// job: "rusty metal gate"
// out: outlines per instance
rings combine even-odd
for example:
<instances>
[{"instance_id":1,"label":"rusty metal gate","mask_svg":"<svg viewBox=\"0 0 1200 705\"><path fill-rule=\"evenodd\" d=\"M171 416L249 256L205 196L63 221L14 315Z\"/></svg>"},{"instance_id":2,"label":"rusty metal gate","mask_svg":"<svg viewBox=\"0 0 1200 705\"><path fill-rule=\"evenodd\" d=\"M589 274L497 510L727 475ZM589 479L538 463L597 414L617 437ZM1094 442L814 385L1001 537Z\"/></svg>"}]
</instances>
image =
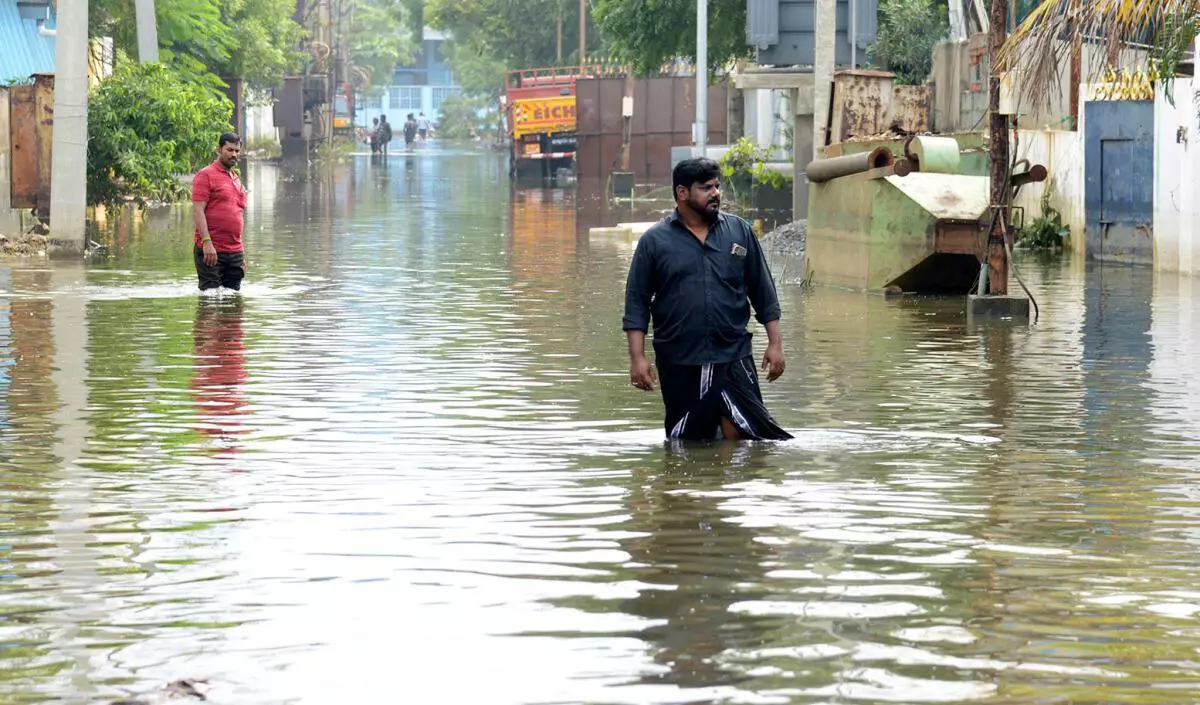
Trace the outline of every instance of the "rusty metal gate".
<instances>
[{"instance_id":1,"label":"rusty metal gate","mask_svg":"<svg viewBox=\"0 0 1200 705\"><path fill-rule=\"evenodd\" d=\"M695 80L692 76L636 78L633 87L633 116L627 120L622 117L622 100L625 90L625 78L580 79L576 84L578 146L577 151L577 168L580 179L605 179L619 164L622 143L628 138L630 149L630 169L639 180L665 182L669 180L672 167L671 147L692 145L692 126L695 116ZM728 86L722 83L708 88L708 142L713 145L727 143L728 106Z\"/></svg>"}]
</instances>

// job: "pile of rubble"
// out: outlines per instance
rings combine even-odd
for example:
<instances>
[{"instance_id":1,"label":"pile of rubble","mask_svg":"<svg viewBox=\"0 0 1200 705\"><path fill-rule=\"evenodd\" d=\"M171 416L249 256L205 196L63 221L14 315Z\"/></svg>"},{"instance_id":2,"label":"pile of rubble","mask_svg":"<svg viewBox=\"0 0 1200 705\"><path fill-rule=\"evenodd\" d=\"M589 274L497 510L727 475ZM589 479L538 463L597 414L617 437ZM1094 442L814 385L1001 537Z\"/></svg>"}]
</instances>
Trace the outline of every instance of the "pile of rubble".
<instances>
[{"instance_id":1,"label":"pile of rubble","mask_svg":"<svg viewBox=\"0 0 1200 705\"><path fill-rule=\"evenodd\" d=\"M761 239L767 252L773 254L802 256L805 251L807 220L801 220L783 225L763 235Z\"/></svg>"},{"instance_id":2,"label":"pile of rubble","mask_svg":"<svg viewBox=\"0 0 1200 705\"><path fill-rule=\"evenodd\" d=\"M0 257L46 257L49 246L48 238L44 235L33 232L10 236L0 234Z\"/></svg>"}]
</instances>

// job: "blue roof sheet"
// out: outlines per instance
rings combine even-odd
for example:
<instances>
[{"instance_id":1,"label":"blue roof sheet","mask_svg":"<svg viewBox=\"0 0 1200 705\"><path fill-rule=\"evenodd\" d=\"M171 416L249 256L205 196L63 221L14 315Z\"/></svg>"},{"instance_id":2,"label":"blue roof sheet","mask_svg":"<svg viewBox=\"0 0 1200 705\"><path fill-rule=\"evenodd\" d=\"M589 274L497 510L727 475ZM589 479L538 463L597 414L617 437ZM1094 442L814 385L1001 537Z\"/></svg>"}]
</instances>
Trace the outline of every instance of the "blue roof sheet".
<instances>
[{"instance_id":1,"label":"blue roof sheet","mask_svg":"<svg viewBox=\"0 0 1200 705\"><path fill-rule=\"evenodd\" d=\"M52 73L55 68L55 38L42 36L39 32L37 16L46 17L38 2L21 2L25 7L24 12L18 5L18 0L0 0L0 84L7 84L17 80L23 80L36 73ZM47 28L53 28L56 23L51 9L46 24Z\"/></svg>"}]
</instances>

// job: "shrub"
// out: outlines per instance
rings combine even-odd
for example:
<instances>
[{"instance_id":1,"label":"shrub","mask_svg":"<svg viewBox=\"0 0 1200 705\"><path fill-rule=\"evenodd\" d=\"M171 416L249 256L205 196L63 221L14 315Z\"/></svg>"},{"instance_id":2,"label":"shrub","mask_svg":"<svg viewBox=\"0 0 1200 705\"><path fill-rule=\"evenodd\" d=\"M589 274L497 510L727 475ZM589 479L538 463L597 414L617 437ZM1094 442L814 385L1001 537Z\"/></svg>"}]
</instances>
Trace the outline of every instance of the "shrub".
<instances>
[{"instance_id":1,"label":"shrub","mask_svg":"<svg viewBox=\"0 0 1200 705\"><path fill-rule=\"evenodd\" d=\"M1040 202L1041 214L1031 222L1016 232L1015 244L1023 248L1033 250L1055 250L1061 248L1070 231L1069 227L1063 224L1060 212L1051 206L1050 199L1052 192L1052 181L1047 180Z\"/></svg>"},{"instance_id":2,"label":"shrub","mask_svg":"<svg viewBox=\"0 0 1200 705\"><path fill-rule=\"evenodd\" d=\"M440 118L438 128L439 136L448 139L470 139L484 136L484 134L494 129L495 109L490 98L456 93L447 97L440 106Z\"/></svg>"},{"instance_id":3,"label":"shrub","mask_svg":"<svg viewBox=\"0 0 1200 705\"><path fill-rule=\"evenodd\" d=\"M771 150L757 145L747 137L742 137L721 157L719 162L723 179L729 180L741 180L756 184L780 188L788 186L791 181L786 175L765 166L770 159Z\"/></svg>"},{"instance_id":4,"label":"shrub","mask_svg":"<svg viewBox=\"0 0 1200 705\"><path fill-rule=\"evenodd\" d=\"M231 129L232 104L206 87L185 81L165 65L123 61L111 76L95 87L89 96L87 177L88 197L93 204L117 205L127 202L172 202L186 198L188 187L178 177L196 170L198 166L212 159L219 135Z\"/></svg>"}]
</instances>

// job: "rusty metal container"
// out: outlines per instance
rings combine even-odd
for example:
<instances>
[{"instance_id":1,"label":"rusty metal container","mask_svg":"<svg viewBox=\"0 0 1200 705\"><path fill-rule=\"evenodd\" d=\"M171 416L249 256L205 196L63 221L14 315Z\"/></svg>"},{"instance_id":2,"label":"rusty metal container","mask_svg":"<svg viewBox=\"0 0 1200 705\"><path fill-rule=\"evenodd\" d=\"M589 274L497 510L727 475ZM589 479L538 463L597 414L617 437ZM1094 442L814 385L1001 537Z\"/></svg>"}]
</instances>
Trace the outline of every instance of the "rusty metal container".
<instances>
[{"instance_id":1,"label":"rusty metal container","mask_svg":"<svg viewBox=\"0 0 1200 705\"><path fill-rule=\"evenodd\" d=\"M870 137L888 132L893 120L893 74L887 71L856 69L837 71L834 78L833 107L831 127L831 141L845 141L849 139Z\"/></svg>"},{"instance_id":2,"label":"rusty metal container","mask_svg":"<svg viewBox=\"0 0 1200 705\"><path fill-rule=\"evenodd\" d=\"M10 172L10 207L17 209L33 209L43 222L48 221L50 202L51 168L54 104L54 74L35 74L32 85L14 85L9 88Z\"/></svg>"},{"instance_id":3,"label":"rusty metal container","mask_svg":"<svg viewBox=\"0 0 1200 705\"><path fill-rule=\"evenodd\" d=\"M892 108L893 124L905 132L910 133L923 134L931 131L933 111L934 94L932 86L894 85L893 90Z\"/></svg>"}]
</instances>

